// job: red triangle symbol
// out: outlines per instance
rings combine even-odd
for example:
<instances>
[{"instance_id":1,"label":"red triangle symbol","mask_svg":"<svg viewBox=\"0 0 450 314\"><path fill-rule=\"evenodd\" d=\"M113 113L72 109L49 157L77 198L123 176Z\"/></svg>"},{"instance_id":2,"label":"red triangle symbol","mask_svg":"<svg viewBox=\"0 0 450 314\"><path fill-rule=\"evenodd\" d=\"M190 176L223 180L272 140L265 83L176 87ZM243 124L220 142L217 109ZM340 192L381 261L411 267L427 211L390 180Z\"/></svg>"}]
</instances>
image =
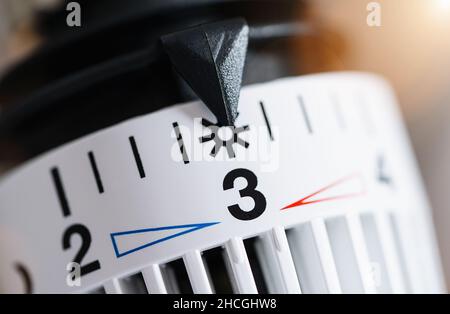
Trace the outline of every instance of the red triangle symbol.
<instances>
[{"instance_id":1,"label":"red triangle symbol","mask_svg":"<svg viewBox=\"0 0 450 314\"><path fill-rule=\"evenodd\" d=\"M322 202L338 200L343 199L356 197L365 194L365 191L363 183L362 176L358 173L357 173L342 178L336 181L297 201L282 208L281 210L285 210L290 208ZM335 194L330 194L331 191L342 189L344 185L351 187L351 190L341 191ZM316 196L320 196L325 194L325 196L315 198Z\"/></svg>"}]
</instances>

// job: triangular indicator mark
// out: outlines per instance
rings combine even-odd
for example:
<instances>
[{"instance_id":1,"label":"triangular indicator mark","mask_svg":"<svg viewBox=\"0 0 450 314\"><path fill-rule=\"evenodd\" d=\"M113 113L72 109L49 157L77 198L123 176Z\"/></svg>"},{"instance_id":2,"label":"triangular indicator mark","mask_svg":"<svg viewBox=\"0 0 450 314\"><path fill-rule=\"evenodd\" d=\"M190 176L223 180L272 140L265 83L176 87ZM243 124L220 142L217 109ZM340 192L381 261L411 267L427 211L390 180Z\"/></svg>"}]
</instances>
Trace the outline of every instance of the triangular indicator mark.
<instances>
[{"instance_id":1,"label":"triangular indicator mark","mask_svg":"<svg viewBox=\"0 0 450 314\"><path fill-rule=\"evenodd\" d=\"M205 223L181 225L159 227L155 228L140 229L113 233L110 234L114 250L117 258L119 258L143 249L165 241L208 227L218 224L220 222L214 222L210 223ZM129 247L121 251L118 247L126 246Z\"/></svg>"},{"instance_id":2,"label":"triangular indicator mark","mask_svg":"<svg viewBox=\"0 0 450 314\"><path fill-rule=\"evenodd\" d=\"M363 195L365 191L361 175L357 173L358 174L353 174L340 179L295 202L282 208L281 210L285 210L290 208L322 202L331 201L355 197Z\"/></svg>"},{"instance_id":3,"label":"triangular indicator mark","mask_svg":"<svg viewBox=\"0 0 450 314\"><path fill-rule=\"evenodd\" d=\"M160 37L164 48L174 68L216 117L220 126L233 126L237 116L240 91L247 50L249 29L244 19L236 18L197 26Z\"/></svg>"}]
</instances>

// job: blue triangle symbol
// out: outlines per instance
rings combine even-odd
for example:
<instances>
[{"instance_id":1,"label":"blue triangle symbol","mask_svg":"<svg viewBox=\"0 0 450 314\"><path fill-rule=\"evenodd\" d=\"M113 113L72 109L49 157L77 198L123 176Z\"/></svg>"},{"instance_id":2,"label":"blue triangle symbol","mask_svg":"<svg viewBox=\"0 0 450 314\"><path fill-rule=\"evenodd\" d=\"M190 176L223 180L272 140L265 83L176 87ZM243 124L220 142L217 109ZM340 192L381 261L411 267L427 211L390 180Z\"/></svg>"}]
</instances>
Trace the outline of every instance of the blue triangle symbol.
<instances>
[{"instance_id":1,"label":"blue triangle symbol","mask_svg":"<svg viewBox=\"0 0 450 314\"><path fill-rule=\"evenodd\" d=\"M218 224L220 222L213 222L211 223L203 223L182 225L168 226L154 228L140 229L121 232L112 233L110 234L114 250L117 258L119 258L138 251L143 249L157 244L192 232L214 225ZM155 240L128 250L120 252L118 247L117 240L120 237L148 233L162 231L166 230L175 230L175 233ZM180 229L184 229L181 232Z\"/></svg>"}]
</instances>

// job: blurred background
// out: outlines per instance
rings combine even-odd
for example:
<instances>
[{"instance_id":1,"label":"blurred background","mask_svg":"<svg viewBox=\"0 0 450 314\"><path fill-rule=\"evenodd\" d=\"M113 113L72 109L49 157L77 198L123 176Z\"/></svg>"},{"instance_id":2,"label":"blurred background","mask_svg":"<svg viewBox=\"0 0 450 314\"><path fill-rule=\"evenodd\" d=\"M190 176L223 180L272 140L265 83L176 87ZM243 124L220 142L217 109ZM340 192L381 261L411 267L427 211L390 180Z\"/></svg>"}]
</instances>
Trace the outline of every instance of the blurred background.
<instances>
[{"instance_id":1,"label":"blurred background","mask_svg":"<svg viewBox=\"0 0 450 314\"><path fill-rule=\"evenodd\" d=\"M330 50L325 50L323 59L316 59L310 61L309 56L316 54L316 43L309 41L302 41L298 43L300 59L305 72L315 72L331 70L357 70L378 73L387 78L395 88L425 183L431 203L448 286L450 287L450 214L449 206L450 194L450 107L450 0L377 0L381 7L381 27L368 27L366 20L368 13L366 6L371 1L359 0L315 0L307 2L307 12L301 12L302 18L308 18L317 26L327 30L320 45L328 45ZM0 75L16 62L28 54L39 45L40 39L31 26L30 17L35 8L49 8L58 3L58 0L0 0Z\"/></svg>"}]
</instances>

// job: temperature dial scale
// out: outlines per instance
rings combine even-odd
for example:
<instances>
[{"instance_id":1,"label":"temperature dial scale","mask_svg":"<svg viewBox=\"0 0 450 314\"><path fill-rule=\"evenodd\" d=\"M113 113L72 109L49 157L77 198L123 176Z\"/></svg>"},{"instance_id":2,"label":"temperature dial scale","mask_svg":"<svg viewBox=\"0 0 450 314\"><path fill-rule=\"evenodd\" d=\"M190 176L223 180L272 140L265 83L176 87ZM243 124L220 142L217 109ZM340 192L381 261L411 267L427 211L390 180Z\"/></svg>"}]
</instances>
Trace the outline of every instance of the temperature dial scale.
<instances>
[{"instance_id":1,"label":"temperature dial scale","mask_svg":"<svg viewBox=\"0 0 450 314\"><path fill-rule=\"evenodd\" d=\"M98 291L109 293L126 293L138 289L151 293L182 292L186 287L196 293L221 292L225 280L234 293L330 293L353 292L369 293L442 292L441 276L428 206L404 128L391 89L383 80L372 75L356 73L334 73L289 78L243 87L241 94L238 113L233 127L220 127L215 118L200 101L180 104L118 124L62 146L28 162L5 177L0 184L0 249L2 256L0 267L0 292L63 293L87 293ZM220 252L213 260L210 252Z\"/></svg>"}]
</instances>

